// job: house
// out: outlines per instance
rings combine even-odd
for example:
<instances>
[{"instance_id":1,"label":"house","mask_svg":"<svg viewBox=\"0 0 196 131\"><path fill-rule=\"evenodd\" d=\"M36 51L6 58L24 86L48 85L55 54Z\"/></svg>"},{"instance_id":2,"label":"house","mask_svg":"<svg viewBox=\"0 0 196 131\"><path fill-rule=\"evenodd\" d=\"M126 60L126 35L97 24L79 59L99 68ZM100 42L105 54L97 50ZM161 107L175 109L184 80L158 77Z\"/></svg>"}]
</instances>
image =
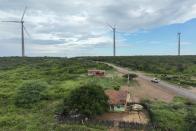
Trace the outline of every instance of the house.
<instances>
[{"instance_id":1,"label":"house","mask_svg":"<svg viewBox=\"0 0 196 131\"><path fill-rule=\"evenodd\" d=\"M93 70L88 70L88 76L104 76L105 75L105 71L104 70L100 70L92 69Z\"/></svg>"},{"instance_id":2,"label":"house","mask_svg":"<svg viewBox=\"0 0 196 131\"><path fill-rule=\"evenodd\" d=\"M121 91L111 90L106 90L105 93L107 95L109 100L108 101L110 107L110 111L121 112L125 111L127 106L127 102L128 103L130 99L130 95L128 91L124 91L120 90Z\"/></svg>"}]
</instances>

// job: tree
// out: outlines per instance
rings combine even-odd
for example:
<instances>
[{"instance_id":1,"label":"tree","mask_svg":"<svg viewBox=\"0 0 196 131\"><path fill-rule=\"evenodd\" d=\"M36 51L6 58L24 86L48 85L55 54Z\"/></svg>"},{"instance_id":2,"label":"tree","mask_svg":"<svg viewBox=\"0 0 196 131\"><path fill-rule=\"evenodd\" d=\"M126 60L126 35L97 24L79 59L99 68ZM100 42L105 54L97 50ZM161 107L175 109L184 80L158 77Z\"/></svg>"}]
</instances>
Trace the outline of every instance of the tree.
<instances>
[{"instance_id":1,"label":"tree","mask_svg":"<svg viewBox=\"0 0 196 131\"><path fill-rule=\"evenodd\" d=\"M100 114L101 114L107 111L108 109L108 105L107 101L108 99L104 92L103 88L97 85L91 84L87 84L73 90L70 94L64 101L65 107L67 107L64 111L67 109L69 110L66 110L70 112L74 112L77 114L86 115L84 116L91 117Z\"/></svg>"},{"instance_id":2,"label":"tree","mask_svg":"<svg viewBox=\"0 0 196 131\"><path fill-rule=\"evenodd\" d=\"M127 79L129 78L129 80L132 80L137 77L137 75L132 73L128 74L123 75L123 77Z\"/></svg>"}]
</instances>

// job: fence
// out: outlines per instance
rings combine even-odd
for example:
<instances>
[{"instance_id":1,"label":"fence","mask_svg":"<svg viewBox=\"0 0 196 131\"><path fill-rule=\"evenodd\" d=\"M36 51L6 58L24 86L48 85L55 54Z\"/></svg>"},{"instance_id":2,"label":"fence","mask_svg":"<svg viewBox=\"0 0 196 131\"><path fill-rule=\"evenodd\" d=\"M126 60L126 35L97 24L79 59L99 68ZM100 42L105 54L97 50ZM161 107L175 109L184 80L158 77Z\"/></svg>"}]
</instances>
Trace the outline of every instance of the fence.
<instances>
[{"instance_id":1,"label":"fence","mask_svg":"<svg viewBox=\"0 0 196 131\"><path fill-rule=\"evenodd\" d=\"M61 123L72 124L81 124L89 126L103 126L109 128L115 127L122 128L126 129L126 128L137 130L145 130L149 131L153 130L157 131L155 130L161 130L161 128L156 124L151 124L153 123L146 124L131 122L119 121L103 120L95 120L91 119L87 120L82 119L78 119L62 117L58 117L58 121Z\"/></svg>"}]
</instances>

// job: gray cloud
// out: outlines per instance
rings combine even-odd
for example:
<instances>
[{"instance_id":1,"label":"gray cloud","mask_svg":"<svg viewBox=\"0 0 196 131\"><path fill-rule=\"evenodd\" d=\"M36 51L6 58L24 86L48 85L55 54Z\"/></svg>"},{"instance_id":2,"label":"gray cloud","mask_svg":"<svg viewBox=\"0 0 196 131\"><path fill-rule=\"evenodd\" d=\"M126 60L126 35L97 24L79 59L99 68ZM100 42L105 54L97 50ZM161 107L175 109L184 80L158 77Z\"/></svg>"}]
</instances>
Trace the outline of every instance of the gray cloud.
<instances>
[{"instance_id":1,"label":"gray cloud","mask_svg":"<svg viewBox=\"0 0 196 131\"><path fill-rule=\"evenodd\" d=\"M196 0L190 0L183 1L175 0L117 0L93 0L89 1L85 0L79 0L75 1L71 0L60 0L62 1L48 0L0 0L0 20L19 20L22 14L22 12L25 6L29 6L25 19L25 24L32 38L25 42L29 42L29 47L26 48L32 48L28 55L33 55L36 53L39 55L53 54L62 55L62 52L84 48L99 48L102 46L107 46L111 45L111 39L110 30L105 23L116 24L119 30L128 33L143 29L143 30L163 25L175 23L182 23L196 17ZM6 49L8 49L7 45L12 45L15 43L19 43L20 37L20 25L8 23L0 23L0 47L0 55L4 55L6 53L1 53L5 43L10 43L6 45ZM124 40L119 40L122 47L126 47L126 43L122 42ZM73 56L81 54L78 53L72 53ZM87 55L88 53L81 52L79 53ZM14 41L12 40L18 38L19 40ZM17 53L11 53L14 55Z\"/></svg>"}]
</instances>

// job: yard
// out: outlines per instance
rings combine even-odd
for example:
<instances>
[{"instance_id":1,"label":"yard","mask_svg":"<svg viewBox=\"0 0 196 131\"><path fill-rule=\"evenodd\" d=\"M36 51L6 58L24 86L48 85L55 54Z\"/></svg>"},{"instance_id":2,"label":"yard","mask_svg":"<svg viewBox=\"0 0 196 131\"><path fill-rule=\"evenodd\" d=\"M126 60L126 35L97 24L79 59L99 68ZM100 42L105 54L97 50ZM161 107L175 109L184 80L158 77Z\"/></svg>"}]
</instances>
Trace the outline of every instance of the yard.
<instances>
[{"instance_id":1,"label":"yard","mask_svg":"<svg viewBox=\"0 0 196 131\"><path fill-rule=\"evenodd\" d=\"M146 124L150 121L149 118L147 111L138 112L136 111L133 111L129 112L112 112L106 113L102 115L97 117L96 119L101 120L108 120L121 122L120 121L126 122L130 122L137 123Z\"/></svg>"}]
</instances>

